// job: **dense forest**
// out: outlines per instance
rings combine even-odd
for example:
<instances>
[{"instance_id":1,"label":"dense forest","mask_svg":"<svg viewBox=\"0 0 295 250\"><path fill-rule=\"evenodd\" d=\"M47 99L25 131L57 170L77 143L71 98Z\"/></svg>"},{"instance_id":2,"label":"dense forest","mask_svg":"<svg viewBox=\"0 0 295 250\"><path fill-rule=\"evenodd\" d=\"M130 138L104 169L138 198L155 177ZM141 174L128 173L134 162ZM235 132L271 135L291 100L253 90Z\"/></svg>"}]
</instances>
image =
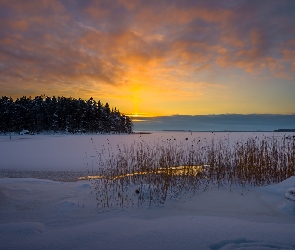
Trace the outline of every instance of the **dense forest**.
<instances>
[{"instance_id":1,"label":"dense forest","mask_svg":"<svg viewBox=\"0 0 295 250\"><path fill-rule=\"evenodd\" d=\"M23 130L27 130L31 133L35 133L47 131L52 132L87 133L87 132L96 133L108 133L112 132L119 133L132 133L132 122L130 118L121 113L116 108L111 110L107 102L104 106L100 101L96 102L92 97L87 101L80 99L53 96L52 98L44 95L41 95L34 98L24 96L15 100L5 96L0 99L0 132L4 133L11 132L19 132Z\"/></svg>"}]
</instances>

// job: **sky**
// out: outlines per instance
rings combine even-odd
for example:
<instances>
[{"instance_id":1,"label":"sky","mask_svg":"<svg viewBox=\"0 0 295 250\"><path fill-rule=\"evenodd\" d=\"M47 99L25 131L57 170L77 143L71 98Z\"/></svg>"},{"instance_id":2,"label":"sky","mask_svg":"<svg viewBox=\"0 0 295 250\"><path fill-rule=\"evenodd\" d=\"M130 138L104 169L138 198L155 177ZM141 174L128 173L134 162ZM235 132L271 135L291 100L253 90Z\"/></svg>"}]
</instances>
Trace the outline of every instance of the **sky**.
<instances>
[{"instance_id":1,"label":"sky","mask_svg":"<svg viewBox=\"0 0 295 250\"><path fill-rule=\"evenodd\" d=\"M88 99L92 97L119 109L122 113L143 116L196 115L219 114L295 114L295 1L291 0L256 1L248 0L214 0L208 1L184 0L180 1L172 0L82 0L0 0L0 96L10 96L14 99L23 96L35 96L43 94L50 96L61 96Z\"/></svg>"}]
</instances>

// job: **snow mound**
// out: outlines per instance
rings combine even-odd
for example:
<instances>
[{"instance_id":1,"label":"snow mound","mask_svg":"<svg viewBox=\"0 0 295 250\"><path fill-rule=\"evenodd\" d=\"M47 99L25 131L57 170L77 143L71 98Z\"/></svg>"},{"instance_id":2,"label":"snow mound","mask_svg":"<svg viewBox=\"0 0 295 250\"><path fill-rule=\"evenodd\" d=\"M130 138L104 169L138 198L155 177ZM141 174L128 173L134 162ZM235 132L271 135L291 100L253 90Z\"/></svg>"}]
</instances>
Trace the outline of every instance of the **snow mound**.
<instances>
[{"instance_id":1,"label":"snow mound","mask_svg":"<svg viewBox=\"0 0 295 250\"><path fill-rule=\"evenodd\" d=\"M295 188L294 187L292 188L287 189L286 194L285 192L285 197L290 200L295 201Z\"/></svg>"},{"instance_id":2,"label":"snow mound","mask_svg":"<svg viewBox=\"0 0 295 250\"><path fill-rule=\"evenodd\" d=\"M43 224L39 222L18 222L16 223L9 223L1 224L0 227L0 234L3 235L7 234L8 235L12 234L25 235L32 235L36 234L43 233L45 228L44 224Z\"/></svg>"},{"instance_id":3,"label":"snow mound","mask_svg":"<svg viewBox=\"0 0 295 250\"><path fill-rule=\"evenodd\" d=\"M287 250L290 249L294 249L293 246L282 244L277 244L262 242L253 241L244 239L238 239L236 240L222 241L222 242L212 245L211 248L213 250L227 250L231 249L232 250L237 249L241 250L246 249L253 249L260 250L273 249L271 250L279 249L283 249Z\"/></svg>"},{"instance_id":4,"label":"snow mound","mask_svg":"<svg viewBox=\"0 0 295 250\"><path fill-rule=\"evenodd\" d=\"M80 189L90 189L91 187L91 185L86 183L82 184L77 187Z\"/></svg>"}]
</instances>

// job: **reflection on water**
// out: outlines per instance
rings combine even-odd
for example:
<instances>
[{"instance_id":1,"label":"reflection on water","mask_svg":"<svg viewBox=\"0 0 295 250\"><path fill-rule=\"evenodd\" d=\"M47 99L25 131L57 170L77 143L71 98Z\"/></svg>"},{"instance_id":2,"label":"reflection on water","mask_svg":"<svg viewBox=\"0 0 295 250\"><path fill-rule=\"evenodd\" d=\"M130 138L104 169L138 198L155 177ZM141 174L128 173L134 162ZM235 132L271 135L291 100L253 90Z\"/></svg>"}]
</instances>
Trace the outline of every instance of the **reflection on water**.
<instances>
[{"instance_id":1,"label":"reflection on water","mask_svg":"<svg viewBox=\"0 0 295 250\"><path fill-rule=\"evenodd\" d=\"M150 171L144 171L129 173L124 174L112 177L104 175L90 175L77 178L80 180L95 179L103 179L114 180L122 178L135 176L138 175L152 175L150 174L156 175L161 174L165 175L178 176L196 176L206 170L204 169L210 165L204 165L202 166L180 166L163 168L148 170Z\"/></svg>"}]
</instances>

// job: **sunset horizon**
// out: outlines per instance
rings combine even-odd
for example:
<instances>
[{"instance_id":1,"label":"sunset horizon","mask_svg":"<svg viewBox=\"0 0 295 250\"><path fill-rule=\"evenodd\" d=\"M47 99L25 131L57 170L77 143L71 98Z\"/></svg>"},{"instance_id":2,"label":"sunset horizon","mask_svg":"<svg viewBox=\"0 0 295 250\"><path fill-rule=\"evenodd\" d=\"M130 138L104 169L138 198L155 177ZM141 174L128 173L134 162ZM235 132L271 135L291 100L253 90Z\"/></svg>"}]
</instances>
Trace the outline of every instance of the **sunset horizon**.
<instances>
[{"instance_id":1,"label":"sunset horizon","mask_svg":"<svg viewBox=\"0 0 295 250\"><path fill-rule=\"evenodd\" d=\"M110 1L97 0L77 1L58 0L46 1L4 1L0 2L1 15L0 34L0 96L7 96L15 99L24 96L33 98L42 94L49 96L61 96L87 100L91 97L134 118L145 116L149 117L181 115L260 114L295 114L295 30L295 1L209 1L128 1L124 0Z\"/></svg>"},{"instance_id":2,"label":"sunset horizon","mask_svg":"<svg viewBox=\"0 0 295 250\"><path fill-rule=\"evenodd\" d=\"M110 99L94 98L92 96L88 97L82 98L78 96L56 95L36 94L35 96L33 95L7 95L3 94L2 97L12 98L13 101L20 100L18 99L25 98L33 100L37 97L44 97L43 99L44 101L47 97L51 98L55 97L56 98L60 97L78 100L79 99L86 101L90 99L92 99L96 102L100 101L102 105L108 104L109 105L111 110L113 109L117 109L121 113L131 118L135 121L142 121L136 119L145 118L163 117L176 116L207 116L240 115L244 116L251 115L295 115L295 112L278 113L274 112L268 112L262 113L264 112L257 113L253 112L245 113L239 112L241 113L237 113L233 112L231 113L227 112L221 113L214 112L216 113L163 113L141 112L126 112L122 110L120 106L113 105L113 103L108 101Z\"/></svg>"}]
</instances>

